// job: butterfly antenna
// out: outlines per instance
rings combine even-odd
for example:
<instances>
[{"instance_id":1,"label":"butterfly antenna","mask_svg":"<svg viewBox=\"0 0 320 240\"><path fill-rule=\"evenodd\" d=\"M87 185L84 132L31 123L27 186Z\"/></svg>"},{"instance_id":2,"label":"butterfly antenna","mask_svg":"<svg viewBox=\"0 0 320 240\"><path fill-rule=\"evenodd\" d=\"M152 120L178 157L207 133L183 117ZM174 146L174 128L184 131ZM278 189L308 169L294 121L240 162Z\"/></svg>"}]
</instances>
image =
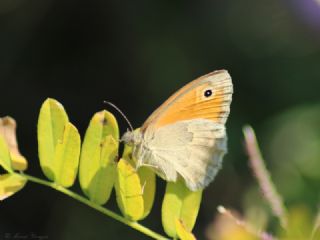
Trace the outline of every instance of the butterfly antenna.
<instances>
[{"instance_id":1,"label":"butterfly antenna","mask_svg":"<svg viewBox=\"0 0 320 240\"><path fill-rule=\"evenodd\" d=\"M116 105L112 103L107 101L103 101L104 103L109 105L111 106L118 111L125 120L127 123L131 131L133 131L133 128L130 122L126 116Z\"/></svg>"}]
</instances>

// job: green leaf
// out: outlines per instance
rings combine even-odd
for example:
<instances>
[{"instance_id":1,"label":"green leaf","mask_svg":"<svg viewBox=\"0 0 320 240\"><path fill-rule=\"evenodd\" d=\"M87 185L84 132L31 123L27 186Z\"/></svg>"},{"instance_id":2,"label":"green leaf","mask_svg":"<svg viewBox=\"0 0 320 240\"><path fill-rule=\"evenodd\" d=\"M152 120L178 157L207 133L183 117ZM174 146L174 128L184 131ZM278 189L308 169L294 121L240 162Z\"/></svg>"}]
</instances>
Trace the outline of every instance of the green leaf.
<instances>
[{"instance_id":1,"label":"green leaf","mask_svg":"<svg viewBox=\"0 0 320 240\"><path fill-rule=\"evenodd\" d=\"M65 125L68 121L68 117L62 105L57 101L53 99L48 98L42 105L39 116L38 123L38 147L40 163L42 170L47 178L54 181L53 167L53 163L55 156L55 152L58 141L62 139L64 132Z\"/></svg>"},{"instance_id":2,"label":"green leaf","mask_svg":"<svg viewBox=\"0 0 320 240\"><path fill-rule=\"evenodd\" d=\"M16 153L10 151L10 155L12 160L12 166L14 170L23 171L27 169L28 165L28 163L25 157L20 154L16 154Z\"/></svg>"},{"instance_id":3,"label":"green leaf","mask_svg":"<svg viewBox=\"0 0 320 240\"><path fill-rule=\"evenodd\" d=\"M154 201L156 186L156 176L154 172L149 168L145 167L141 167L138 171L138 174L140 178L140 183L142 183L143 193L144 212L140 219L138 220L140 220L146 217L150 212L152 208Z\"/></svg>"},{"instance_id":4,"label":"green leaf","mask_svg":"<svg viewBox=\"0 0 320 240\"><path fill-rule=\"evenodd\" d=\"M299 205L295 205L290 207L288 213L288 224L285 230L283 227L277 227L279 228L277 236L279 236L279 239L312 239L310 235L315 234L315 232L313 232L313 215L314 213L305 205L301 204ZM316 238L314 239L318 239L320 238Z\"/></svg>"},{"instance_id":5,"label":"green leaf","mask_svg":"<svg viewBox=\"0 0 320 240\"><path fill-rule=\"evenodd\" d=\"M13 172L13 168L12 167L10 153L6 142L4 138L0 135L0 166L2 166L7 172L11 173Z\"/></svg>"},{"instance_id":6,"label":"green leaf","mask_svg":"<svg viewBox=\"0 0 320 240\"><path fill-rule=\"evenodd\" d=\"M123 215L132 220L136 221L143 217L144 213L144 201L142 196L143 192L141 183L138 174L133 166L128 161L124 159L120 159L117 166L117 177L115 185L117 200L118 205Z\"/></svg>"},{"instance_id":7,"label":"green leaf","mask_svg":"<svg viewBox=\"0 0 320 240\"><path fill-rule=\"evenodd\" d=\"M196 239L192 233L188 231L187 230L184 225L180 220L176 220L176 225L175 225L178 237L182 240L196 240Z\"/></svg>"},{"instance_id":8,"label":"green leaf","mask_svg":"<svg viewBox=\"0 0 320 240\"><path fill-rule=\"evenodd\" d=\"M116 176L116 160L118 155L119 137L119 129L115 117L110 113L106 111L102 111L95 114L91 120L88 129L87 129L82 147L80 162L79 177L80 184L83 191L89 198L92 201L101 205L106 203L110 196Z\"/></svg>"},{"instance_id":9,"label":"green leaf","mask_svg":"<svg viewBox=\"0 0 320 240\"><path fill-rule=\"evenodd\" d=\"M62 140L59 140L56 146L54 158L52 167L54 179L55 182L64 187L68 187L72 186L75 180L77 174L79 162L80 150L81 143L80 136L75 126L68 122L65 127L63 134Z\"/></svg>"},{"instance_id":10,"label":"green leaf","mask_svg":"<svg viewBox=\"0 0 320 240\"><path fill-rule=\"evenodd\" d=\"M119 162L117 168L117 177L115 186L117 198L117 202L119 207L124 215L128 218L135 221L140 220L146 217L149 213L153 205L155 193L156 184L156 180L155 173L151 169L147 168L141 168L137 171L135 168L134 162L131 158L131 147L125 146L123 157Z\"/></svg>"},{"instance_id":11,"label":"green leaf","mask_svg":"<svg viewBox=\"0 0 320 240\"><path fill-rule=\"evenodd\" d=\"M17 192L24 187L27 181L26 179L21 176L17 174L2 174L4 175L0 175L0 201L1 201L11 196Z\"/></svg>"},{"instance_id":12,"label":"green leaf","mask_svg":"<svg viewBox=\"0 0 320 240\"><path fill-rule=\"evenodd\" d=\"M172 182L168 182L166 188L164 199L162 205L162 224L166 233L171 237L177 237L176 220L181 221L188 232L191 232L195 224L199 209L201 201L202 195L202 190L194 192L190 191L185 185L184 180L178 180L176 183Z\"/></svg>"}]
</instances>

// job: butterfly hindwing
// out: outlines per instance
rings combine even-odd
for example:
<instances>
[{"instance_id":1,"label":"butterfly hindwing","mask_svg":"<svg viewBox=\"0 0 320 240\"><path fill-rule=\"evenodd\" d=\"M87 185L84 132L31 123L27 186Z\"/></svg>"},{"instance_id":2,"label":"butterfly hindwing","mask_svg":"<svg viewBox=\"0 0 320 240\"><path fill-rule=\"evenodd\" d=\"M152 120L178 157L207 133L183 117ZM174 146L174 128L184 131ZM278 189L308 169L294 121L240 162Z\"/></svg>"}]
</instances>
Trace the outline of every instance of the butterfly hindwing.
<instances>
[{"instance_id":1,"label":"butterfly hindwing","mask_svg":"<svg viewBox=\"0 0 320 240\"><path fill-rule=\"evenodd\" d=\"M162 127L151 136L147 131L145 134L146 144L143 151L148 156L142 164L149 166L155 166L155 171L164 178L169 181L176 181L178 175L183 177L187 186L192 190L197 190L206 187L213 179L220 168L221 164L222 158L226 151L226 140L225 129L223 125L215 123L209 120L199 119L195 120L190 120L182 121Z\"/></svg>"}]
</instances>

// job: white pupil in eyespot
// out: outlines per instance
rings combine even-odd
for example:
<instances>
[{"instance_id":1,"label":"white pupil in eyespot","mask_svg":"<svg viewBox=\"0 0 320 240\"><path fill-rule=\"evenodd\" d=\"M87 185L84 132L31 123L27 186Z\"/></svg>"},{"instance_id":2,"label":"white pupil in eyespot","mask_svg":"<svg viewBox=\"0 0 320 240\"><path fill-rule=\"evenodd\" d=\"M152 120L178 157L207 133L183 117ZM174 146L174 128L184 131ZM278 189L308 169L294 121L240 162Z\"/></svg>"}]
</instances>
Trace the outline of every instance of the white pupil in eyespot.
<instances>
[{"instance_id":1,"label":"white pupil in eyespot","mask_svg":"<svg viewBox=\"0 0 320 240\"><path fill-rule=\"evenodd\" d=\"M209 89L205 91L204 94L205 97L210 97L212 94L212 90Z\"/></svg>"}]
</instances>

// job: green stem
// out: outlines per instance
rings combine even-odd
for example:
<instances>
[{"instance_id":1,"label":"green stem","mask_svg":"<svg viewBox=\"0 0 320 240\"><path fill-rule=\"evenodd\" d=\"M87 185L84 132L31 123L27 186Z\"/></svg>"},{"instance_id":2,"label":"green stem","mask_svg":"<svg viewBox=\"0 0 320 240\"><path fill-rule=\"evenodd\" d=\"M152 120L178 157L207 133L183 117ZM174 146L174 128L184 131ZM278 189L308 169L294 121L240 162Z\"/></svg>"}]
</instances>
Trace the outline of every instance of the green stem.
<instances>
[{"instance_id":1,"label":"green stem","mask_svg":"<svg viewBox=\"0 0 320 240\"><path fill-rule=\"evenodd\" d=\"M61 186L56 184L56 183L44 180L28 175L24 173L19 173L21 174L15 173L25 178L31 182L32 182L52 188L67 195L76 200L100 212L105 215L110 217L131 227L137 230L154 239L162 240L169 239L151 230L136 222L127 219L93 202L92 202L86 198Z\"/></svg>"}]
</instances>

